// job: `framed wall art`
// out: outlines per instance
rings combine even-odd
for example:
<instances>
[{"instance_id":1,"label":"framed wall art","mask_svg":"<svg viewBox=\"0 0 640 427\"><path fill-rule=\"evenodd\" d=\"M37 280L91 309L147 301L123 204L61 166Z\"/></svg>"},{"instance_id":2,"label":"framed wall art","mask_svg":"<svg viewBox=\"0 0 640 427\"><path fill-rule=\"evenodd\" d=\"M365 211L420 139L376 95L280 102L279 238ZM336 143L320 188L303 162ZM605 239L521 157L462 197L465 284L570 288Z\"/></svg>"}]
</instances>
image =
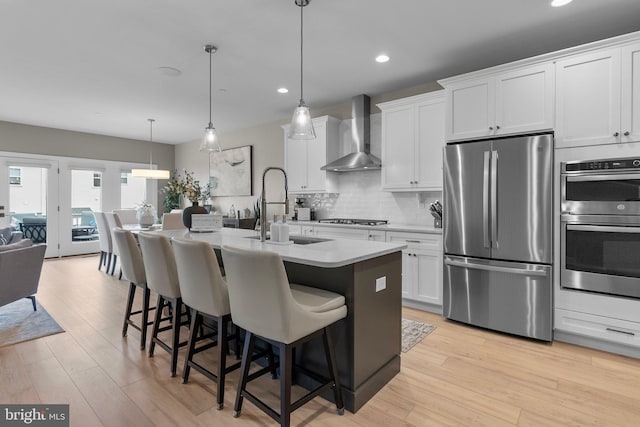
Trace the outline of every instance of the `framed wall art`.
<instances>
[{"instance_id":1,"label":"framed wall art","mask_svg":"<svg viewBox=\"0 0 640 427\"><path fill-rule=\"evenodd\" d=\"M252 195L252 146L241 147L210 153L210 177L211 197L224 196L248 196Z\"/></svg>"}]
</instances>

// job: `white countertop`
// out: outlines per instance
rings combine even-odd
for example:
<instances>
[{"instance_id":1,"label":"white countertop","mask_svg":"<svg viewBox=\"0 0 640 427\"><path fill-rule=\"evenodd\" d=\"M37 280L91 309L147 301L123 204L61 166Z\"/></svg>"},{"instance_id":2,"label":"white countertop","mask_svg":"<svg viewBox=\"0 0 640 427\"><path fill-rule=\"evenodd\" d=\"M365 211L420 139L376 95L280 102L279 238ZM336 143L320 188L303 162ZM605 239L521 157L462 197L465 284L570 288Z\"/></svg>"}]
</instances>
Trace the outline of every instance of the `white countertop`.
<instances>
[{"instance_id":1,"label":"white countertop","mask_svg":"<svg viewBox=\"0 0 640 427\"><path fill-rule=\"evenodd\" d=\"M285 245L273 244L268 242L262 242L258 239L252 239L247 237L259 236L259 231L231 228L223 228L218 231L207 233L193 233L186 230L168 230L159 232L171 237L182 237L207 242L215 248L220 248L224 245L229 245L246 249L265 250L278 253L286 261L327 268L333 268L347 265L399 251L407 247L405 244L343 239L335 239L304 245L295 244Z\"/></svg>"},{"instance_id":2,"label":"white countertop","mask_svg":"<svg viewBox=\"0 0 640 427\"><path fill-rule=\"evenodd\" d=\"M373 230L420 233L431 234L442 234L442 228L435 228L432 226L419 225L401 224L391 224L371 226L365 225L341 224L321 223L316 220L314 221L290 221L289 223L293 225L300 225L319 226L334 227L349 228Z\"/></svg>"}]
</instances>

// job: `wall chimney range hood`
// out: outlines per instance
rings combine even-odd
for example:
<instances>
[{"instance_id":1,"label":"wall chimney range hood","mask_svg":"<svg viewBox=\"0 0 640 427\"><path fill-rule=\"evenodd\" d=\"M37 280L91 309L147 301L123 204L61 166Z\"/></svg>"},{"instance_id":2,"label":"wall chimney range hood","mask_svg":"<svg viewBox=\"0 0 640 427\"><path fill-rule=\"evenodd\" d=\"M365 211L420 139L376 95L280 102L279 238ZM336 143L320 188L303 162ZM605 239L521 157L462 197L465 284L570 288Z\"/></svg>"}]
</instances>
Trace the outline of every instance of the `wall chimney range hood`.
<instances>
[{"instance_id":1,"label":"wall chimney range hood","mask_svg":"<svg viewBox=\"0 0 640 427\"><path fill-rule=\"evenodd\" d=\"M341 172L365 170L373 170L382 168L380 159L370 153L370 97L364 94L352 97L352 138L357 148L357 151L342 157L322 167L321 170Z\"/></svg>"}]
</instances>

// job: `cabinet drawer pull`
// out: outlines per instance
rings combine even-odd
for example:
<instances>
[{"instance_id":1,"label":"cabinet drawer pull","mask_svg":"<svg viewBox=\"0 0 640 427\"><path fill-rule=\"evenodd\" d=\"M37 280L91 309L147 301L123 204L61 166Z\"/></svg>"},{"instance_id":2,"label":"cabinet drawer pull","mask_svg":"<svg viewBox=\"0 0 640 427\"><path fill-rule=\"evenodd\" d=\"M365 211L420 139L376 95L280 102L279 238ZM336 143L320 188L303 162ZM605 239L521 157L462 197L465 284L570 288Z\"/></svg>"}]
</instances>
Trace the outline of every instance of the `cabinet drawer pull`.
<instances>
[{"instance_id":1,"label":"cabinet drawer pull","mask_svg":"<svg viewBox=\"0 0 640 427\"><path fill-rule=\"evenodd\" d=\"M607 331L619 333L628 335L633 336L635 336L635 333L633 332L620 330L608 327L606 327L606 329Z\"/></svg>"},{"instance_id":2,"label":"cabinet drawer pull","mask_svg":"<svg viewBox=\"0 0 640 427\"><path fill-rule=\"evenodd\" d=\"M493 126L489 126L489 130L493 130Z\"/></svg>"},{"instance_id":3,"label":"cabinet drawer pull","mask_svg":"<svg viewBox=\"0 0 640 427\"><path fill-rule=\"evenodd\" d=\"M498 125L496 125L496 129L499 130L500 128L500 126Z\"/></svg>"},{"instance_id":4,"label":"cabinet drawer pull","mask_svg":"<svg viewBox=\"0 0 640 427\"><path fill-rule=\"evenodd\" d=\"M629 131L625 131L624 134L624 136L629 136L630 134L630 132Z\"/></svg>"},{"instance_id":5,"label":"cabinet drawer pull","mask_svg":"<svg viewBox=\"0 0 640 427\"><path fill-rule=\"evenodd\" d=\"M618 137L620 135L619 132L615 132L613 135L614 137Z\"/></svg>"},{"instance_id":6,"label":"cabinet drawer pull","mask_svg":"<svg viewBox=\"0 0 640 427\"><path fill-rule=\"evenodd\" d=\"M418 240L412 240L406 239L405 241L408 243L422 243Z\"/></svg>"}]
</instances>

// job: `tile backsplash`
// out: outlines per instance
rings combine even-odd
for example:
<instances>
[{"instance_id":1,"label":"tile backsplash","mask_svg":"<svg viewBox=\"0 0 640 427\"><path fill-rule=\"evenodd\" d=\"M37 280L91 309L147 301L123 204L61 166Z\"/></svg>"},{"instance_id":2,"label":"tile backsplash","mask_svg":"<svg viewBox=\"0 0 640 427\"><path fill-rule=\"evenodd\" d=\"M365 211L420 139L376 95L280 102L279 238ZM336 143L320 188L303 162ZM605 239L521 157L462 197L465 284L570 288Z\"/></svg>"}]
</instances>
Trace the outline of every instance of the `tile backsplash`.
<instances>
[{"instance_id":1,"label":"tile backsplash","mask_svg":"<svg viewBox=\"0 0 640 427\"><path fill-rule=\"evenodd\" d=\"M350 172L340 173L338 193L324 194L320 193L300 195L297 196L305 198L305 207L313 207L316 211L316 215L318 219L343 217L347 218L384 219L396 224L433 225L433 218L429 212L429 205L436 200L442 200L442 192L397 192L393 193L381 190L381 171L354 171Z\"/></svg>"}]
</instances>

